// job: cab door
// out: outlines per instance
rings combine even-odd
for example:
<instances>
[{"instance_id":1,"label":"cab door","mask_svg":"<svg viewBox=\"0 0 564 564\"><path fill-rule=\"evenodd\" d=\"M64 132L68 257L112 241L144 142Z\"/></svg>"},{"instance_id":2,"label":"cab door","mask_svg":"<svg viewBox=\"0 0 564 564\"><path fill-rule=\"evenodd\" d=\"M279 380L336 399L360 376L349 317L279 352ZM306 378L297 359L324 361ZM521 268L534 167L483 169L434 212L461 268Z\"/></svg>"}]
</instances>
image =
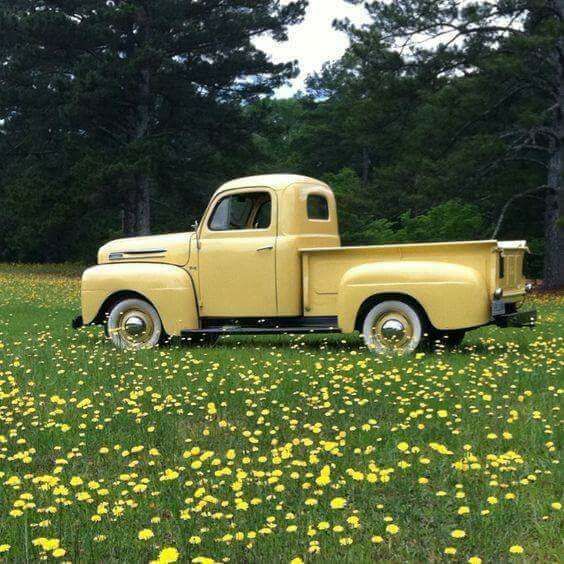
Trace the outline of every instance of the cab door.
<instances>
[{"instance_id":1,"label":"cab door","mask_svg":"<svg viewBox=\"0 0 564 564\"><path fill-rule=\"evenodd\" d=\"M198 268L200 285L200 316L229 318L252 317L277 317L276 274L277 203L275 192L267 188L250 188L225 192L219 195L213 200L200 231Z\"/></svg>"}]
</instances>

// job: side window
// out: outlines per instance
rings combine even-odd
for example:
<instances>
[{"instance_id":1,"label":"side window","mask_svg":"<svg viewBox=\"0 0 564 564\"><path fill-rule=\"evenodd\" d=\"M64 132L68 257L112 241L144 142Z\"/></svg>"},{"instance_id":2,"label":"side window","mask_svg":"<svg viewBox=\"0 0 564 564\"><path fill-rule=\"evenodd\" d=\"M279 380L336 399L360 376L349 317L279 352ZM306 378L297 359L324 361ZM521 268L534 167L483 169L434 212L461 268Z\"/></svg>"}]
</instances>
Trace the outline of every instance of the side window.
<instances>
[{"instance_id":1,"label":"side window","mask_svg":"<svg viewBox=\"0 0 564 564\"><path fill-rule=\"evenodd\" d=\"M255 219L253 223L253 227L257 229L267 229L269 226L270 228L272 207L271 203L270 198L268 200L263 202L260 206L256 214Z\"/></svg>"},{"instance_id":2,"label":"side window","mask_svg":"<svg viewBox=\"0 0 564 564\"><path fill-rule=\"evenodd\" d=\"M213 231L221 231L251 229L267 229L271 223L271 198L269 194L265 192L252 192L223 197L216 206L209 222L209 229Z\"/></svg>"},{"instance_id":3,"label":"side window","mask_svg":"<svg viewBox=\"0 0 564 564\"><path fill-rule=\"evenodd\" d=\"M311 194L307 198L307 209L308 219L313 220L329 220L329 206L327 200L323 195Z\"/></svg>"}]
</instances>

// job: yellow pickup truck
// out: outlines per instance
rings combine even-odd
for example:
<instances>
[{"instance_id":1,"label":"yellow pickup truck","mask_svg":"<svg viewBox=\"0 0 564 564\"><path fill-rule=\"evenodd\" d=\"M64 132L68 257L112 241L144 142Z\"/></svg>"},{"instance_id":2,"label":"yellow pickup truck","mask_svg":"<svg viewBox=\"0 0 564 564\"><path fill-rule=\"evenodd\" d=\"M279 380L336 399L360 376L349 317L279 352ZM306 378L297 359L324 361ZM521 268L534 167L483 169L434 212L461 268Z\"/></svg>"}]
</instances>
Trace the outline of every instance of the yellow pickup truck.
<instances>
[{"instance_id":1,"label":"yellow pickup truck","mask_svg":"<svg viewBox=\"0 0 564 564\"><path fill-rule=\"evenodd\" d=\"M297 175L273 175L244 178L226 183L215 192L195 232L123 239L110 242L99 249L97 266L87 269L82 276L82 315L73 320L73 326L102 324L115 345L121 348L151 347L175 335L194 342L211 341L224 334L247 334L360 332L366 345L375 352L412 352L426 341L443 341L446 346L459 344L468 330L490 324L525 327L535 325L536 312L518 310L530 288L522 274L526 243L488 241L341 247L335 197L329 186L317 180Z\"/></svg>"}]
</instances>

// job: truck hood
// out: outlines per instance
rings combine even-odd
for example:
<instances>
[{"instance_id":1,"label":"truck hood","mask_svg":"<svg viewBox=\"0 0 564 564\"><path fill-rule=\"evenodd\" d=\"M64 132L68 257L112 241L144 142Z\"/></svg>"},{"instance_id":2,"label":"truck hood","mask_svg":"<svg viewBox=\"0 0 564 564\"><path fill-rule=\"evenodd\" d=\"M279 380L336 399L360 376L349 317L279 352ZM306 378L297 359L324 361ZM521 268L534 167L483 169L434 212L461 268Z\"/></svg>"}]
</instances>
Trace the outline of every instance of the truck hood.
<instances>
[{"instance_id":1,"label":"truck hood","mask_svg":"<svg viewBox=\"0 0 564 564\"><path fill-rule=\"evenodd\" d=\"M190 257L190 245L193 232L119 239L110 242L101 247L98 253L98 264L103 264L127 262L142 262L163 263L183 266L187 264Z\"/></svg>"}]
</instances>

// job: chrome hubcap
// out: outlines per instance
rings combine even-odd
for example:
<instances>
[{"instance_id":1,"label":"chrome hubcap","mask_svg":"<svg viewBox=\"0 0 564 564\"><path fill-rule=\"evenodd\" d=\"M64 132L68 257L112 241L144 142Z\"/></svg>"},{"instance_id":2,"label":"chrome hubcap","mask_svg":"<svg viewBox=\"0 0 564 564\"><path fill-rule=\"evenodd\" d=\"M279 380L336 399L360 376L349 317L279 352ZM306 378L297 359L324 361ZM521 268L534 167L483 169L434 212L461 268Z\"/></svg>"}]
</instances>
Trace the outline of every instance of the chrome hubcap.
<instances>
[{"instance_id":1,"label":"chrome hubcap","mask_svg":"<svg viewBox=\"0 0 564 564\"><path fill-rule=\"evenodd\" d=\"M390 319L384 322L381 329L382 335L386 340L395 341L400 341L404 339L406 334L406 330L402 322L396 319Z\"/></svg>"},{"instance_id":2,"label":"chrome hubcap","mask_svg":"<svg viewBox=\"0 0 564 564\"><path fill-rule=\"evenodd\" d=\"M154 322L150 315L146 312L139 309L134 309L123 313L117 330L121 337L131 346L136 347L145 345L152 337L154 330Z\"/></svg>"},{"instance_id":3,"label":"chrome hubcap","mask_svg":"<svg viewBox=\"0 0 564 564\"><path fill-rule=\"evenodd\" d=\"M384 349L400 351L405 350L409 345L413 336L413 328L408 318L403 313L395 311L390 311L382 315L374 321L372 329L373 337Z\"/></svg>"},{"instance_id":4,"label":"chrome hubcap","mask_svg":"<svg viewBox=\"0 0 564 564\"><path fill-rule=\"evenodd\" d=\"M146 323L140 316L133 315L125 321L124 327L127 333L132 337L136 337L142 334L146 331L147 327Z\"/></svg>"}]
</instances>

